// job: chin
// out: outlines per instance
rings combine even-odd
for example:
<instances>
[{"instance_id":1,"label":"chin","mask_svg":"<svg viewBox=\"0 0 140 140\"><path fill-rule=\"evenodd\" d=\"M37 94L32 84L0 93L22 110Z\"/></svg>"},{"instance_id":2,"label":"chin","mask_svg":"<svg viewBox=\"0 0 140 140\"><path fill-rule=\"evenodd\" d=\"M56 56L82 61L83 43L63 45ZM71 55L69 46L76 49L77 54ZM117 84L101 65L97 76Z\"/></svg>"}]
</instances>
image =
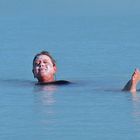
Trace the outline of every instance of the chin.
<instances>
[{"instance_id":1,"label":"chin","mask_svg":"<svg viewBox=\"0 0 140 140\"><path fill-rule=\"evenodd\" d=\"M49 75L45 73L41 73L43 74L39 74L37 77L41 78L45 78L46 76L46 78L50 76Z\"/></svg>"}]
</instances>

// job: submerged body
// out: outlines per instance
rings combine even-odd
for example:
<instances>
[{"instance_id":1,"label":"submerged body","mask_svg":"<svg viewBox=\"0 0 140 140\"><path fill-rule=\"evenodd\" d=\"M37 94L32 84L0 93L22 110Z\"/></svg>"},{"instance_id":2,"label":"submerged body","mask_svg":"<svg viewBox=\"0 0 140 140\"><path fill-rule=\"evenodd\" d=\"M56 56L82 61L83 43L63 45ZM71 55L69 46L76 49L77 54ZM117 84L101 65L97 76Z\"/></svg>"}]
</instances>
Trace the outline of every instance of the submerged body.
<instances>
[{"instance_id":1,"label":"submerged body","mask_svg":"<svg viewBox=\"0 0 140 140\"><path fill-rule=\"evenodd\" d=\"M38 82L37 85L64 85L71 84L71 82L64 80L56 80L58 81L48 82Z\"/></svg>"}]
</instances>

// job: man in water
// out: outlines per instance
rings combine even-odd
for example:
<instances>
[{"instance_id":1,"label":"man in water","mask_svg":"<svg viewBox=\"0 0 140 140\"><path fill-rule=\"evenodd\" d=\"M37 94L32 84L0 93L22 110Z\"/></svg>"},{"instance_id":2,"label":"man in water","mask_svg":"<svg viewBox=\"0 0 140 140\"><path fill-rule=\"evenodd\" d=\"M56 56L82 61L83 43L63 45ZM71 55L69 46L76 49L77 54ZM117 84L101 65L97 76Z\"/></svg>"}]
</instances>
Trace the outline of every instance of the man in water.
<instances>
[{"instance_id":1,"label":"man in water","mask_svg":"<svg viewBox=\"0 0 140 140\"><path fill-rule=\"evenodd\" d=\"M137 87L136 89L138 83L140 80L140 73L139 69L135 69L134 73L132 74L131 78L127 83L123 89L123 91L129 91L133 93L137 91Z\"/></svg>"},{"instance_id":2,"label":"man in water","mask_svg":"<svg viewBox=\"0 0 140 140\"><path fill-rule=\"evenodd\" d=\"M70 82L63 80L56 81L55 79L56 69L57 71L56 62L50 54L50 53L46 51L43 51L35 55L34 59L33 60L33 67L32 71L34 75L35 79L36 77L38 81L38 84L42 84L40 85L45 84L66 84L70 83Z\"/></svg>"},{"instance_id":3,"label":"man in water","mask_svg":"<svg viewBox=\"0 0 140 140\"><path fill-rule=\"evenodd\" d=\"M43 51L39 53L35 55L35 56L33 60L33 69L32 71L34 75L34 77L38 79L38 84L44 85L49 84L57 84L55 85L63 84L67 84L71 83L69 81L61 80L57 81L55 80L55 76L57 68L56 66L56 62L50 54L50 53L46 51ZM137 89L136 88L137 84L140 80L140 73L139 69L135 69L135 70L131 78L127 83L123 89L123 91L137 92L136 91Z\"/></svg>"}]
</instances>

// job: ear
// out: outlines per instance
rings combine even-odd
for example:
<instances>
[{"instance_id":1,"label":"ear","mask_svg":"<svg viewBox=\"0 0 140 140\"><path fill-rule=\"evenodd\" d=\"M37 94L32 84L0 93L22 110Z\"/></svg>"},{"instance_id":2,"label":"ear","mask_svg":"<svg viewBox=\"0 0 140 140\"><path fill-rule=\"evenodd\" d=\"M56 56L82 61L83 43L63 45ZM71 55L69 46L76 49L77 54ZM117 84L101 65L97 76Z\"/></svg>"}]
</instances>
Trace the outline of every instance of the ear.
<instances>
[{"instance_id":1,"label":"ear","mask_svg":"<svg viewBox=\"0 0 140 140\"><path fill-rule=\"evenodd\" d=\"M57 69L56 65L53 66L54 70L54 75L56 73Z\"/></svg>"}]
</instances>

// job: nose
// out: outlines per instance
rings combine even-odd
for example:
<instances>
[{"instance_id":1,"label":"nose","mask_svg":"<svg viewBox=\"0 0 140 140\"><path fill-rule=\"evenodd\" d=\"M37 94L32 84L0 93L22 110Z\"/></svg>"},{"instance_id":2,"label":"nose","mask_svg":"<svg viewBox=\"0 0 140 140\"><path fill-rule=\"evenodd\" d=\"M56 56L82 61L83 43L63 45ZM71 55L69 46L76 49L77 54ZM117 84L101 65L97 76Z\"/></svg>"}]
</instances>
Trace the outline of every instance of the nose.
<instances>
[{"instance_id":1,"label":"nose","mask_svg":"<svg viewBox=\"0 0 140 140\"><path fill-rule=\"evenodd\" d=\"M42 62L40 62L40 67L44 67L46 65Z\"/></svg>"}]
</instances>

